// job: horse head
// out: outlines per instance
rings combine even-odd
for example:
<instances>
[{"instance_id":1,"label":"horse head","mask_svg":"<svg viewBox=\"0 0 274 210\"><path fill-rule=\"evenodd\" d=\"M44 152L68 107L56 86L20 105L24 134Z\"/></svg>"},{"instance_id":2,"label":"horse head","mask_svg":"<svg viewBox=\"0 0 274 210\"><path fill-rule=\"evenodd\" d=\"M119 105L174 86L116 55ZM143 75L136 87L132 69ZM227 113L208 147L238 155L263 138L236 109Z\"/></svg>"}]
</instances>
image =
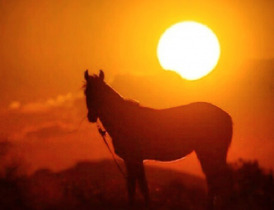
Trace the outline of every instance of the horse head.
<instances>
[{"instance_id":1,"label":"horse head","mask_svg":"<svg viewBox=\"0 0 274 210\"><path fill-rule=\"evenodd\" d=\"M104 81L104 73L101 69L98 76L96 75L89 75L88 70L86 70L84 75L86 82L85 88L86 102L87 107L88 111L87 117L90 122L96 122L98 118L100 110L100 107L102 103L102 89L105 84Z\"/></svg>"}]
</instances>

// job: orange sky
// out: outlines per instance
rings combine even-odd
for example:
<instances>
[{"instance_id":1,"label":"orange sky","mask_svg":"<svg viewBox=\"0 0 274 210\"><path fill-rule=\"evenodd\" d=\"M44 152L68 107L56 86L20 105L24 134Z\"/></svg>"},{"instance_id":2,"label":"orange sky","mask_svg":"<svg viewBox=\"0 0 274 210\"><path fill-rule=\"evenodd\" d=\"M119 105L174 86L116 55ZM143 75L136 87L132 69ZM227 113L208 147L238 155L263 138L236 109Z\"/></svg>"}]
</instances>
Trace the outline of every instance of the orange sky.
<instances>
[{"instance_id":1,"label":"orange sky","mask_svg":"<svg viewBox=\"0 0 274 210\"><path fill-rule=\"evenodd\" d=\"M108 157L107 151L99 140L94 128L86 122L81 126L79 131L72 133L68 132L78 126L86 111L80 93L83 80L83 71L88 68L96 72L100 67L105 70L107 81L124 95L138 100L143 104L155 107L167 107L195 101L209 101L228 111L232 116L235 127L235 133L229 156L231 160L241 157L259 160L264 166L274 168L272 149L274 145L273 126L273 61L274 55L273 38L274 26L272 22L274 5L273 1L181 1L177 0L161 1L104 1L100 0L58 1L18 1L0 0L0 104L1 116L0 139L10 138L19 145L16 151L25 157L28 169L33 170L38 167L51 167L55 169L66 167L78 160ZM194 20L208 25L218 36L221 46L221 59L215 70L203 79L193 82L189 82L162 70L156 56L156 46L161 35L170 25L183 20ZM195 173L199 170L198 163L190 169L191 161L185 160L177 163ZM90 142L89 137L95 140Z\"/></svg>"}]
</instances>

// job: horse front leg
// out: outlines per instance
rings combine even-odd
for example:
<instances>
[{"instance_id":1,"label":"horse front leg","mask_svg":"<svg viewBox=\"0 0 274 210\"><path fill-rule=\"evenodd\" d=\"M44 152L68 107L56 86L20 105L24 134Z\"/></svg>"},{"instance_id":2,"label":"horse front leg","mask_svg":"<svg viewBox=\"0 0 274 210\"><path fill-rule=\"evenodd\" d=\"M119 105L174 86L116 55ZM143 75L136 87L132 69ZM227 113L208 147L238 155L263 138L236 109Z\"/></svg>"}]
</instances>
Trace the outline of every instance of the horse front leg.
<instances>
[{"instance_id":1,"label":"horse front leg","mask_svg":"<svg viewBox=\"0 0 274 210\"><path fill-rule=\"evenodd\" d=\"M127 185L128 195L129 205L132 206L134 204L136 191L136 179L137 179L135 166L134 165L131 161L126 161L125 159L125 163L127 171Z\"/></svg>"},{"instance_id":2,"label":"horse front leg","mask_svg":"<svg viewBox=\"0 0 274 210\"><path fill-rule=\"evenodd\" d=\"M149 196L149 191L145 174L143 163L142 161L125 161L125 163L127 170L127 186L128 190L129 204L131 205L135 204L134 203L136 188L136 182L137 180L140 188L140 189L145 201L145 205L148 206L150 201Z\"/></svg>"}]
</instances>

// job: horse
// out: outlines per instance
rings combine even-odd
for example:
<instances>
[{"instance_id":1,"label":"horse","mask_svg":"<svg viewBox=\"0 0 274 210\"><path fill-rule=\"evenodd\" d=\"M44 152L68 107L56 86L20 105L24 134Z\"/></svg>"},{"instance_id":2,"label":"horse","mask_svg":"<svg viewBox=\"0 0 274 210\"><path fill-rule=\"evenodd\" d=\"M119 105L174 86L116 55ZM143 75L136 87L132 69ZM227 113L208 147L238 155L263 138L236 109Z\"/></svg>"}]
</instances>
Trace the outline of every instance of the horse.
<instances>
[{"instance_id":1,"label":"horse","mask_svg":"<svg viewBox=\"0 0 274 210\"><path fill-rule=\"evenodd\" d=\"M195 151L200 163L207 182L208 196L208 209L212 209L216 202L216 198L226 194L222 191L228 189L229 179L229 170L226 160L229 147L231 143L232 135L232 119L229 114L224 111L220 108L207 102L198 102L165 109L156 109L143 106L132 100L125 99L104 81L104 73L101 69L98 75L89 75L87 69L84 74L86 82L84 93L86 97L86 103L88 111L87 117L90 122L95 123L99 119L111 138L114 150L117 155L124 160L127 174L127 187L129 204L133 206L136 187L136 181L138 183L146 205L150 203L149 191L143 163L146 160L169 161L178 160Z\"/></svg>"}]
</instances>

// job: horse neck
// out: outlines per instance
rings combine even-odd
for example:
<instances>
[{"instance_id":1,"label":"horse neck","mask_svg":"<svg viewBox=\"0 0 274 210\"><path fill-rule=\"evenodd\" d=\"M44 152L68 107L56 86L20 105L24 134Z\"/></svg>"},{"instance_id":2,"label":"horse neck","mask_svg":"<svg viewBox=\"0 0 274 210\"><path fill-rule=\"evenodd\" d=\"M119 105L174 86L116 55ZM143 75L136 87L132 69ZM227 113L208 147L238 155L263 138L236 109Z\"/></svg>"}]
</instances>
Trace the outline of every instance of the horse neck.
<instances>
[{"instance_id":1,"label":"horse neck","mask_svg":"<svg viewBox=\"0 0 274 210\"><path fill-rule=\"evenodd\" d=\"M121 115L121 112L125 103L125 101L123 97L117 93L117 92L107 85L106 86L104 92L103 98L103 102L101 106L100 111L99 118L103 125L107 130L109 133L112 129L116 121L119 120L119 116Z\"/></svg>"},{"instance_id":2,"label":"horse neck","mask_svg":"<svg viewBox=\"0 0 274 210\"><path fill-rule=\"evenodd\" d=\"M110 86L106 85L105 88L104 101L105 103L109 103L111 102L117 104L119 104L123 102L124 100L124 98L118 93L113 89Z\"/></svg>"}]
</instances>

